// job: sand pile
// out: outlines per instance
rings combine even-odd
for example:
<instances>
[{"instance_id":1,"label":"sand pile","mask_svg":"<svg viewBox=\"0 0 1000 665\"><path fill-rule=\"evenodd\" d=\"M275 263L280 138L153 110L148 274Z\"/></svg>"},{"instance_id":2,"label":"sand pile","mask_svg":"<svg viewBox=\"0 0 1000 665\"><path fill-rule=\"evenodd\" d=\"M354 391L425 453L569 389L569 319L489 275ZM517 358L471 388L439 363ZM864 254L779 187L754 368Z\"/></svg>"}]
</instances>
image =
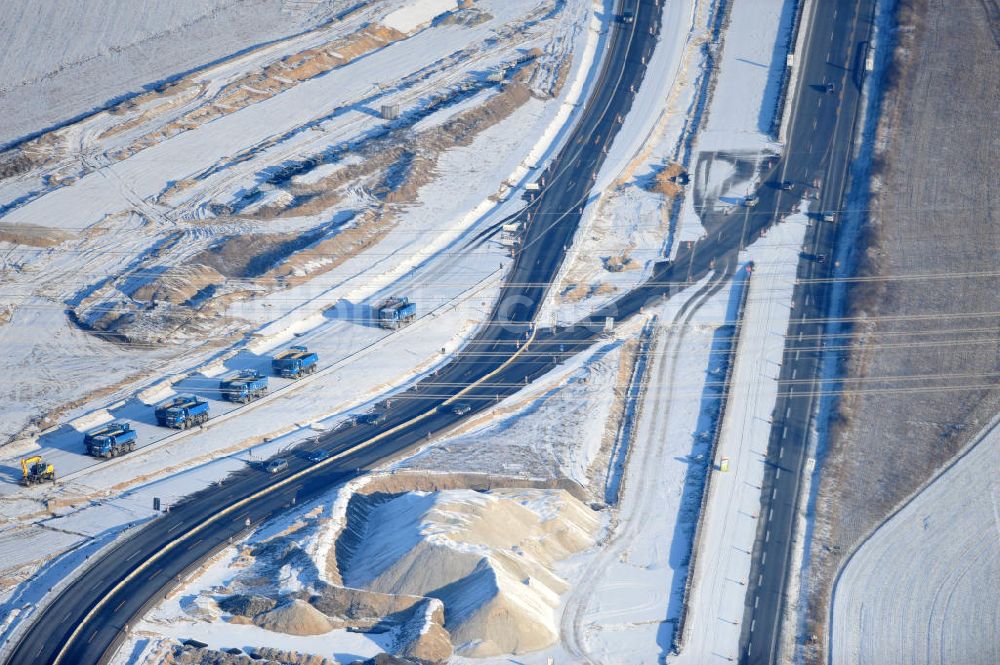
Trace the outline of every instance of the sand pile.
<instances>
[{"instance_id":1,"label":"sand pile","mask_svg":"<svg viewBox=\"0 0 1000 665\"><path fill-rule=\"evenodd\" d=\"M316 635L329 632L333 627L328 617L307 602L298 599L294 599L259 615L254 618L254 622L257 626L271 631L294 635Z\"/></svg>"},{"instance_id":2,"label":"sand pile","mask_svg":"<svg viewBox=\"0 0 1000 665\"><path fill-rule=\"evenodd\" d=\"M347 524L337 544L337 564L345 584L385 593L427 596L440 599L444 604L445 625L459 653L472 657L531 651L548 646L558 639L554 610L567 584L552 572L553 563L592 544L599 523L596 515L564 490L505 489L484 493L468 490L454 490L354 497L348 507Z\"/></svg>"}]
</instances>

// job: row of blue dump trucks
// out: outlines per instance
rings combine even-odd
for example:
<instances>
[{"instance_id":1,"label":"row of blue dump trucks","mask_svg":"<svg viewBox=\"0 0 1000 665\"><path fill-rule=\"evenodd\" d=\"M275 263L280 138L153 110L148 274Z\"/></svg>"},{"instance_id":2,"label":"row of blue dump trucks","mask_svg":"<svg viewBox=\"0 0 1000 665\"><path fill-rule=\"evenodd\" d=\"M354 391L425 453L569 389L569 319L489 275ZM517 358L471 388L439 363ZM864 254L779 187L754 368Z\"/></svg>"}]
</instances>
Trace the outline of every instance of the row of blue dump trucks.
<instances>
[{"instance_id":1,"label":"row of blue dump trucks","mask_svg":"<svg viewBox=\"0 0 1000 665\"><path fill-rule=\"evenodd\" d=\"M203 398L188 394L179 394L164 401L153 407L158 426L183 430L203 424L209 419L209 403ZM132 451L136 448L137 434L127 422L114 421L86 432L83 438L87 454L101 458L112 458ZM222 378L218 387L221 397L228 401L245 404L262 397L268 393L268 377L256 370L248 369L235 372ZM318 355L303 346L293 346L274 355L271 360L272 374L285 378L296 379L315 373L318 366ZM405 297L391 297L376 306L379 327L387 329L397 329L414 321L416 317L416 304Z\"/></svg>"},{"instance_id":2,"label":"row of blue dump trucks","mask_svg":"<svg viewBox=\"0 0 1000 665\"><path fill-rule=\"evenodd\" d=\"M183 430L203 424L209 419L209 402L204 398L188 394L179 394L162 401L153 408L158 426ZM90 430L84 434L84 444L88 455L104 459L116 457L136 449L137 433L128 422L114 421ZM228 401L245 404L262 397L268 393L268 377L256 370L249 369L238 371L223 377L218 386L221 397ZM304 346L294 346L273 356L271 363L272 372L279 377L296 379L316 371L319 357Z\"/></svg>"}]
</instances>

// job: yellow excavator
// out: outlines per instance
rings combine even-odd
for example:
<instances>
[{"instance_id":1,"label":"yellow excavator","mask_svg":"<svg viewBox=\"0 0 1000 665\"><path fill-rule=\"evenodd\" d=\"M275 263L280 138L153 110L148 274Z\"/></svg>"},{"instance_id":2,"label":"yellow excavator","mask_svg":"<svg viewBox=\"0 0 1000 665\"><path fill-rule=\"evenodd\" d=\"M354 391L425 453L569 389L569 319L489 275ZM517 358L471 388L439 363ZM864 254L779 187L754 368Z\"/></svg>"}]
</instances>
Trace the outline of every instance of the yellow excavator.
<instances>
[{"instance_id":1,"label":"yellow excavator","mask_svg":"<svg viewBox=\"0 0 1000 665\"><path fill-rule=\"evenodd\" d=\"M55 482L55 470L53 464L44 462L41 456L34 456L20 460L23 473L22 484L29 486L46 481Z\"/></svg>"}]
</instances>

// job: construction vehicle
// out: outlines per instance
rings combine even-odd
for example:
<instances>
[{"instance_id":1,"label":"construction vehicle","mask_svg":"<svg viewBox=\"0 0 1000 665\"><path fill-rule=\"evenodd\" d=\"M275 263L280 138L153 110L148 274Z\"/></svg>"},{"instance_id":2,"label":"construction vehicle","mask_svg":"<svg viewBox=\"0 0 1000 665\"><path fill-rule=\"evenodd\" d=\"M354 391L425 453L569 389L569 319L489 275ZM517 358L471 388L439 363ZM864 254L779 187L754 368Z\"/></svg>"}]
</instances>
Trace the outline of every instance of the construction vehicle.
<instances>
[{"instance_id":1,"label":"construction vehicle","mask_svg":"<svg viewBox=\"0 0 1000 665\"><path fill-rule=\"evenodd\" d=\"M228 401L246 403L260 398L268 393L268 378L256 370L249 369L240 371L222 379L219 386L222 397Z\"/></svg>"},{"instance_id":2,"label":"construction vehicle","mask_svg":"<svg viewBox=\"0 0 1000 665\"><path fill-rule=\"evenodd\" d=\"M87 454L95 457L112 458L135 450L137 434L128 423L120 422L112 422L86 432L84 438Z\"/></svg>"},{"instance_id":3,"label":"construction vehicle","mask_svg":"<svg viewBox=\"0 0 1000 665\"><path fill-rule=\"evenodd\" d=\"M410 302L408 298L404 297L391 297L386 300L377 306L378 320L380 327L388 329L397 329L414 321L416 317L416 304Z\"/></svg>"},{"instance_id":4,"label":"construction vehicle","mask_svg":"<svg viewBox=\"0 0 1000 665\"><path fill-rule=\"evenodd\" d=\"M21 464L23 473L22 480L22 485L29 486L46 481L55 482L55 474L54 465L44 462L42 456L33 456L21 460Z\"/></svg>"},{"instance_id":5,"label":"construction vehicle","mask_svg":"<svg viewBox=\"0 0 1000 665\"><path fill-rule=\"evenodd\" d=\"M271 365L273 373L281 377L297 379L303 375L314 373L317 368L318 356L315 352L311 352L304 346L293 346L288 349L280 352L272 357Z\"/></svg>"},{"instance_id":6,"label":"construction vehicle","mask_svg":"<svg viewBox=\"0 0 1000 665\"><path fill-rule=\"evenodd\" d=\"M184 429L204 423L209 419L209 405L206 400L190 395L178 395L160 403L155 409L155 415L159 426L180 429Z\"/></svg>"}]
</instances>

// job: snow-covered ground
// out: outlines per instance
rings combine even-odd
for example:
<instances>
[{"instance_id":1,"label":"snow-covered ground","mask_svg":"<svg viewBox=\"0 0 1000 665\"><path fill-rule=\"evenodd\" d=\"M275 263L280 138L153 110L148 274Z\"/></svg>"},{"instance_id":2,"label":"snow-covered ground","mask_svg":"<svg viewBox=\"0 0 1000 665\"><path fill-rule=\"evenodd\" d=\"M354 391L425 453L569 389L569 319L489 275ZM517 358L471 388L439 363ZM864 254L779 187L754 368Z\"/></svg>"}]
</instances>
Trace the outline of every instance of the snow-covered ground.
<instances>
[{"instance_id":1,"label":"snow-covered ground","mask_svg":"<svg viewBox=\"0 0 1000 665\"><path fill-rule=\"evenodd\" d=\"M0 183L0 204L21 201L0 219L0 230L32 228L35 246L0 242L0 267L14 297L0 304L0 343L19 377L45 357L53 368L14 386L0 424L0 436L12 435L28 418L58 406L63 413L37 442L32 437L5 451L0 498L0 553L4 553L2 640L84 559L135 524L154 519L152 497L170 503L244 466L248 455L269 456L332 426L445 360L484 320L508 260L496 242L474 243L475 235L520 207L519 190L558 148L591 80L610 17L608 2L570 1L551 16L539 0L479 0L463 20L431 21L457 4L440 0L396 0L368 5L343 19L207 69L183 86L115 116L101 114L62 136L80 144L40 171ZM711 385L719 370L733 298L729 284L678 317L679 308L705 285L699 284L659 308L656 342L618 506L602 508L606 532L596 547L552 566L571 591L560 598L561 584L528 585L534 608L561 630L561 644L517 656L517 662L659 662L666 656L678 612L717 395ZM257 297L237 300L217 312L216 344L196 345L182 354L161 347L123 349L68 323L65 309L106 294L106 280L150 280L157 269L212 246L219 238L266 233L301 234L343 216L338 233L372 210L372 180L346 189L320 212L268 213L296 201L295 187L318 188L374 157L349 151L399 121L415 134L438 131L453 118L497 99L502 88L476 85L536 47L551 63L572 52L572 65L557 97L533 94L498 123L436 157L433 177L393 213L392 223L372 244L331 266L331 255L319 249L291 275L316 274L271 292L256 278L230 278L226 287L253 289ZM541 320L571 319L641 280L672 240L666 223L673 198L651 188L658 174L674 166L691 123L713 1L664 2L664 28L645 83L598 179L597 197L560 276L562 286L583 284L590 292L561 300L556 289ZM646 318L636 317L603 342L471 421L468 426L391 467L392 474L429 477L431 471L486 475L535 489L559 481L601 498L631 354ZM740 258L757 264L719 454L730 457L730 472L713 478L683 661L704 663L713 651L734 651L739 627L716 623L742 617L738 580L745 562L731 554L735 545L749 549L754 529L752 484L759 474L783 342L805 217L796 216L771 231ZM790 0L734 1L712 105L695 154L735 150L758 156L775 149L761 124L773 97ZM155 656L159 637L197 637L215 646L265 645L274 635L255 625L231 625L188 596L208 588L228 588L244 550L232 547L163 604L135 634L122 663ZM268 366L268 354L293 342L320 351L323 372L296 383L272 378L272 397L239 410L214 399L218 376L230 369ZM240 91L262 98L239 108L206 102L267 64L356 38L370 21L385 27L362 38L365 56L288 87L265 80ZM202 392L224 420L177 435L155 427L148 404L175 392ZM99 465L81 454L81 430L112 417L133 422L145 450ZM351 660L388 648L385 639L337 629L288 639L287 647ZM368 324L370 304L396 292L418 301L422 319L390 335ZM25 491L15 487L17 457L38 450L57 465L62 485ZM277 520L252 536L259 543L309 520L320 501ZM316 565L329 555L331 529L316 523L301 534ZM176 231L192 246L155 264L158 234ZM424 114L430 99L444 88L460 101ZM677 237L697 237L700 224L688 214ZM631 257L621 273L604 270L607 257ZM296 575L281 573L283 593L301 590ZM400 107L400 120L381 118L381 105ZM408 513L406 534L429 526ZM128 266L137 256L155 258L143 269ZM720 172L701 171L704 183L717 183ZM270 175L308 162L283 180ZM51 333L49 340L30 333L39 324ZM210 121L193 121L198 110L214 113Z\"/></svg>"},{"instance_id":2,"label":"snow-covered ground","mask_svg":"<svg viewBox=\"0 0 1000 665\"><path fill-rule=\"evenodd\" d=\"M795 0L733 0L723 41L722 55L717 64L718 72L705 118L694 143L691 162L693 192L683 200L677 234L678 240L692 240L704 235L697 206L709 206L709 210L722 210L736 206L752 191L760 176L761 161L769 155L777 154L781 149L769 133L780 90L781 75L785 68L788 42L795 5Z\"/></svg>"},{"instance_id":3,"label":"snow-covered ground","mask_svg":"<svg viewBox=\"0 0 1000 665\"><path fill-rule=\"evenodd\" d=\"M5 36L5 48L0 51L0 114L5 118L0 128L0 145L87 113L129 93L139 93L152 82L165 80L237 52L319 27L356 3L352 0L321 0L310 3L295 3L284 0L184 0L140 5L129 0L98 0L68 3L58 0L6 0L0 13L0 30Z\"/></svg>"},{"instance_id":4,"label":"snow-covered ground","mask_svg":"<svg viewBox=\"0 0 1000 665\"><path fill-rule=\"evenodd\" d=\"M955 462L873 533L848 560L835 585L831 612L830 663L868 665L896 662L937 664L1000 662L1000 604L996 593L1000 586L1000 484L995 477L1000 460L1000 430L994 421L970 451Z\"/></svg>"},{"instance_id":5,"label":"snow-covered ground","mask_svg":"<svg viewBox=\"0 0 1000 665\"><path fill-rule=\"evenodd\" d=\"M575 1L554 12L536 2L499 3L482 0L471 28L463 23L416 27L412 36L361 59L352 76L374 80L374 68L385 65L378 100L418 109L428 93L468 80L510 59L510 48L541 48L557 64L572 54L561 95L531 97L505 119L439 157L433 180L419 190L413 204L399 207L397 224L377 245L308 283L233 310L257 327L248 342L230 346L195 342L180 356L168 348L122 347L80 330L67 321L64 311L83 281L106 278L149 242L149 226L188 226L185 236L204 246L206 236L250 231L247 220L216 224L199 210L206 197L232 197L238 182L255 181L261 171L292 158L307 157L380 123L368 112L322 120L311 129L228 165L233 177L220 179L214 161L248 145L251 127L238 117L266 104L280 109L267 118L268 136L341 105L351 106L370 97L351 98L352 85L314 90L313 104L282 106L300 95L295 87L122 158L109 152L135 139L136 134L97 136L115 124L106 113L89 121L88 142L99 136L96 166L84 164L80 177L28 201L0 220L0 231L13 227L12 216L33 224L63 226L71 236L97 217L124 205L125 217L105 217L97 229L69 247L57 233L53 247L0 242L10 317L0 325L0 341L8 368L22 367L20 385L5 384L1 432L8 437L28 418L61 406L57 420L40 421L41 438L30 437L4 450L4 483L0 503L0 550L12 552L5 561L6 601L30 605L86 555L130 524L150 518L153 496L170 503L244 466L244 455L268 456L335 423L349 410L364 410L377 396L395 389L448 357L488 314L506 259L496 242L472 243L473 236L519 206L515 187L554 154L592 79L603 31L600 5ZM240 410L215 399L218 376L228 369L267 366L267 353L293 341L319 350L324 371L295 384L272 377L273 397ZM153 425L149 403L182 391L200 392L211 400L212 414L233 416L201 429L177 434ZM139 433L140 451L103 464L82 455L82 430L112 418L129 420ZM268 58L284 57L352 33L358 25L409 3L374 4L340 23L264 49ZM403 291L419 302L421 319L393 335L369 325L368 303L383 294ZM24 490L13 484L20 474L17 458L37 451L56 464L60 484ZM198 83L219 88L268 60L258 51L199 73ZM217 151L203 153L201 162L174 161L171 143L200 130ZM213 168L198 183L166 193L176 205L162 206L156 189L206 164ZM110 178L117 193L102 203L84 195ZM312 222L279 218L267 222L282 232L297 232ZM301 84L311 88L344 76L336 71ZM4 202L17 198L18 182L3 181ZM142 156L162 149L170 163ZM62 215L55 219L38 212L50 206ZM361 163L350 155L342 165ZM95 385L104 389L86 400ZM439 114L454 115L446 105Z\"/></svg>"},{"instance_id":6,"label":"snow-covered ground","mask_svg":"<svg viewBox=\"0 0 1000 665\"><path fill-rule=\"evenodd\" d=\"M613 526L599 549L579 562L573 585L565 600L562 618L563 650L554 655L556 662L627 663L659 662L669 650L680 603L694 523L697 518L698 490L704 477L714 412L718 410L719 391L706 384L717 379L728 350L728 334L721 327L730 315L731 287L727 286L700 305L679 316L679 304L687 299L682 296L658 313L657 340L645 382L646 391L641 407L635 438L625 470L620 503L612 518Z\"/></svg>"},{"instance_id":7,"label":"snow-covered ground","mask_svg":"<svg viewBox=\"0 0 1000 665\"><path fill-rule=\"evenodd\" d=\"M329 306L341 304L334 318L355 317L383 288L414 289L422 311L429 311L477 285L501 265L496 244L470 244L473 235L519 204L511 189L553 153L592 72L601 29L595 8L584 2L570 3L547 19L536 2L493 3L484 0L476 4L482 21L424 26L354 61L235 110L169 90L140 108L176 107L157 116L137 115L134 130L111 112L89 118L53 144L71 151L54 163L60 179L39 180L34 171L0 182L0 201L16 206L0 219L0 231L31 235L38 246L0 242L1 266L7 285L0 308L10 320L0 326L0 342L24 381L5 384L3 398L11 405L0 417L0 433L7 438L51 409L68 410L71 418L103 405L87 397L101 391L114 401L128 398L135 385L195 370L198 362L226 352L219 339L246 333L285 337L308 330L330 318ZM213 206L232 206L259 189L260 198L242 211L261 215L262 201L293 201L283 189L261 189L260 180L284 164L323 159L326 151L360 142L390 125L370 109L384 103L421 115L429 97L444 92L457 95L522 51L542 49L541 62L573 56L560 97L531 96L502 121L438 158L431 181L419 189L411 204L394 209L391 225L372 245L339 257L319 247L316 258L289 268L289 284L264 298L271 287L266 279L230 276L221 287L224 293L248 290L259 297L237 300L191 330L178 329L122 352L106 332L83 333L65 317L65 310L121 302L121 296L228 239L246 234L300 234L342 218L341 229L352 230L372 203L362 183L341 202L315 213L257 221L246 216L215 217ZM243 80L268 62L314 52L321 45L353 39L375 9L367 9L322 29L194 74L188 87L218 91ZM369 328L339 325L330 329L349 348L363 348L377 335ZM178 133L168 127L206 108L219 116ZM43 326L60 343L47 346L29 332ZM19 204L23 186L38 190ZM447 104L426 117L453 113ZM187 342L183 355L169 343ZM298 183L321 182L299 175Z\"/></svg>"}]
</instances>

